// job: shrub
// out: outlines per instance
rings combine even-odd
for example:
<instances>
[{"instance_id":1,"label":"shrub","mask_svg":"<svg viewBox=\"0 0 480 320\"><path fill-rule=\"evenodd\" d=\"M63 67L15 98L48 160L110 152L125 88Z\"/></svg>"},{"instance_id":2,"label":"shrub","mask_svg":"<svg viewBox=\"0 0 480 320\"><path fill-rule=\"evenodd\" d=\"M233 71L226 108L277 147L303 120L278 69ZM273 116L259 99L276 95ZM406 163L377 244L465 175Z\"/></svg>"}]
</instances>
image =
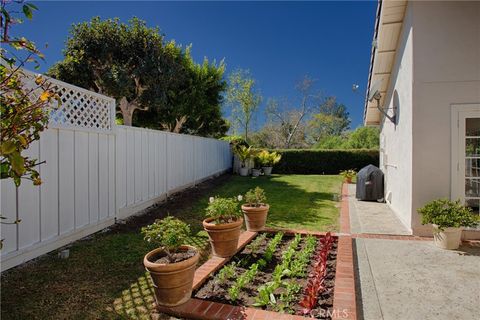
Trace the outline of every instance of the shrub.
<instances>
[{"instance_id":1,"label":"shrub","mask_svg":"<svg viewBox=\"0 0 480 320\"><path fill-rule=\"evenodd\" d=\"M231 222L236 220L244 214L239 210L237 198L226 198L216 197L218 198L211 197L207 208L206 209L206 216L213 219L215 223L226 223Z\"/></svg>"},{"instance_id":2,"label":"shrub","mask_svg":"<svg viewBox=\"0 0 480 320\"><path fill-rule=\"evenodd\" d=\"M243 145L239 145L239 146L233 148L233 151L237 156L241 162L241 166L244 167L246 166L246 162L252 158L254 157L254 152L252 148L251 147L247 147Z\"/></svg>"},{"instance_id":3,"label":"shrub","mask_svg":"<svg viewBox=\"0 0 480 320\"><path fill-rule=\"evenodd\" d=\"M190 229L188 225L180 220L171 216L168 216L162 220L158 219L152 224L142 228L141 231L146 241L158 245L164 249L170 261L173 261L172 257L172 253L175 253L181 245L183 245L190 234Z\"/></svg>"},{"instance_id":4,"label":"shrub","mask_svg":"<svg viewBox=\"0 0 480 320\"><path fill-rule=\"evenodd\" d=\"M281 160L281 155L276 152L270 152L266 150L263 150L258 153L258 160L261 165L265 167L271 167L276 164Z\"/></svg>"},{"instance_id":5,"label":"shrub","mask_svg":"<svg viewBox=\"0 0 480 320\"><path fill-rule=\"evenodd\" d=\"M259 187L254 188L256 189L250 189L245 195L245 201L248 206L253 207L259 207L262 205L266 203L267 199L265 193L263 189Z\"/></svg>"},{"instance_id":6,"label":"shrub","mask_svg":"<svg viewBox=\"0 0 480 320\"><path fill-rule=\"evenodd\" d=\"M378 166L379 162L379 150L326 150L304 149L294 150L296 149L285 149L283 150L276 150L282 157L280 161L276 166L276 172L282 174L337 174L341 171L353 168L362 168L367 165L372 164Z\"/></svg>"},{"instance_id":7,"label":"shrub","mask_svg":"<svg viewBox=\"0 0 480 320\"><path fill-rule=\"evenodd\" d=\"M475 227L478 223L478 217L473 214L471 209L461 204L459 200L455 201L451 201L447 199L438 199L428 203L423 207L417 210L422 216L422 224L436 224L440 230L451 227L459 228L460 227Z\"/></svg>"}]
</instances>

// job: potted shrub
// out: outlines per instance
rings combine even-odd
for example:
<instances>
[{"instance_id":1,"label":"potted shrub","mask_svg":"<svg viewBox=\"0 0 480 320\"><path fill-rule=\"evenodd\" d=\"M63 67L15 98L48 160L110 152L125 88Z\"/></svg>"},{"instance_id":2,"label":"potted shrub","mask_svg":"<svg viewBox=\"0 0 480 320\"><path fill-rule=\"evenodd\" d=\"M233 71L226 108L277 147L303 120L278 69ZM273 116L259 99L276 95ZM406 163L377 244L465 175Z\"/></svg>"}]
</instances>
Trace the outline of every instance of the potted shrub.
<instances>
[{"instance_id":1,"label":"potted shrub","mask_svg":"<svg viewBox=\"0 0 480 320\"><path fill-rule=\"evenodd\" d=\"M272 172L273 166L278 163L281 159L281 155L276 152L269 152L266 150L264 150L260 152L258 156L259 160L262 165L262 169L264 173L266 176L270 176Z\"/></svg>"},{"instance_id":2,"label":"potted shrub","mask_svg":"<svg viewBox=\"0 0 480 320\"><path fill-rule=\"evenodd\" d=\"M188 225L177 219L170 216L156 222L141 229L145 240L150 243L156 244L160 247L153 250L145 255L143 262L152 279L154 287L155 298L158 305L167 306L176 306L186 302L191 296L193 280L196 266L199 259L199 251L194 247L184 244L190 233L190 229Z\"/></svg>"},{"instance_id":3,"label":"potted shrub","mask_svg":"<svg viewBox=\"0 0 480 320\"><path fill-rule=\"evenodd\" d=\"M260 176L262 170L261 167L261 163L259 158L259 154L257 153L254 158L254 167L252 169L252 175L253 177L257 177Z\"/></svg>"},{"instance_id":4,"label":"potted shrub","mask_svg":"<svg viewBox=\"0 0 480 320\"><path fill-rule=\"evenodd\" d=\"M350 170L345 170L340 172L340 175L344 178L344 182L347 183L352 183L352 179L356 176L357 172L353 169L348 169Z\"/></svg>"},{"instance_id":5,"label":"potted shrub","mask_svg":"<svg viewBox=\"0 0 480 320\"><path fill-rule=\"evenodd\" d=\"M473 214L471 209L461 204L459 200L455 201L451 201L447 199L439 199L428 203L423 207L417 210L422 216L422 224L432 224L433 228L434 241L437 246L444 249L456 249L459 247L461 240L461 236L463 227L474 227L478 222L478 217Z\"/></svg>"},{"instance_id":6,"label":"potted shrub","mask_svg":"<svg viewBox=\"0 0 480 320\"><path fill-rule=\"evenodd\" d=\"M203 226L206 232L207 231L212 248L213 254L220 257L229 257L235 254L237 249L240 230L243 223L242 213L238 208L238 202L236 198L218 198L211 197L206 212L207 217L203 222Z\"/></svg>"},{"instance_id":7,"label":"potted shrub","mask_svg":"<svg viewBox=\"0 0 480 320\"><path fill-rule=\"evenodd\" d=\"M245 203L241 207L242 211L244 214L246 225L248 231L261 231L265 226L266 221L269 209L269 205L266 202L266 196L264 190L259 187L257 187L248 191L245 195Z\"/></svg>"},{"instance_id":8,"label":"potted shrub","mask_svg":"<svg viewBox=\"0 0 480 320\"><path fill-rule=\"evenodd\" d=\"M241 167L239 168L239 172L240 176L248 176L249 170L247 166L247 162L251 159L252 155L252 152L251 147L247 147L243 145L240 145L234 149L234 153L236 154L239 159L241 163Z\"/></svg>"}]
</instances>

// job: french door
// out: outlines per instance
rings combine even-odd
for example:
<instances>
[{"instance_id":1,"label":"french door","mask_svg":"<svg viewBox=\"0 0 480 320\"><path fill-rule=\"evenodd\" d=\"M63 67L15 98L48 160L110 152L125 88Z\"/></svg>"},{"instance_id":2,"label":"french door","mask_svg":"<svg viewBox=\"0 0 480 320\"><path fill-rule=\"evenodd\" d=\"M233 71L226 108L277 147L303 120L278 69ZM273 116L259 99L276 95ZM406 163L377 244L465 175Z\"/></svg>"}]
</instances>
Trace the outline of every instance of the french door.
<instances>
[{"instance_id":1,"label":"french door","mask_svg":"<svg viewBox=\"0 0 480 320\"><path fill-rule=\"evenodd\" d=\"M480 104L469 104L467 105L458 105L452 106L452 187L451 192L453 200L459 199L467 206L472 208L474 212L479 213L480 201Z\"/></svg>"}]
</instances>

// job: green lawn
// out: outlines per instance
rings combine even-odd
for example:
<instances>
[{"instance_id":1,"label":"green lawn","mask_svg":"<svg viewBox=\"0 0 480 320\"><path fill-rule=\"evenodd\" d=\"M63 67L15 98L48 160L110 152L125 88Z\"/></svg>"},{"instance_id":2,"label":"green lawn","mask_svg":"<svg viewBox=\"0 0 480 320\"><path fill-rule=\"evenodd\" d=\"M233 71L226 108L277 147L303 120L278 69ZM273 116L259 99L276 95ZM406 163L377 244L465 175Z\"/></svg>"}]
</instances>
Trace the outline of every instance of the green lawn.
<instances>
[{"instance_id":1,"label":"green lawn","mask_svg":"<svg viewBox=\"0 0 480 320\"><path fill-rule=\"evenodd\" d=\"M168 213L177 216L190 224L195 234L189 241L203 251L203 260L209 255L208 239L200 224L209 196L233 196L244 193L252 187L259 186L265 189L271 209L268 218L268 226L275 227L331 231L338 230L338 203L334 200L341 190L341 178L337 176L299 175L275 175L271 177L250 178L234 176L221 178L214 183L208 182L193 190L189 190L168 202L153 209L146 215L107 232L100 232L87 239L74 243L70 248L70 258L66 260L58 260L55 251L33 262L2 274L1 319L149 319L153 298L151 286L142 264L143 255L150 249L138 231L140 227Z\"/></svg>"}]
</instances>

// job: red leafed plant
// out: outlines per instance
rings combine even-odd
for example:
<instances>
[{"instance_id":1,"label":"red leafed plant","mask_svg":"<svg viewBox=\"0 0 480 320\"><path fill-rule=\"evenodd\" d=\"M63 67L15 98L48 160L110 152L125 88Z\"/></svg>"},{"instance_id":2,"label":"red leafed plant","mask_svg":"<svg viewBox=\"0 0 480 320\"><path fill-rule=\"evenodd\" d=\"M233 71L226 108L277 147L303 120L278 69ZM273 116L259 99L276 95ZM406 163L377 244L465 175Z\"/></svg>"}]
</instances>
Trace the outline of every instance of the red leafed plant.
<instances>
[{"instance_id":1,"label":"red leafed plant","mask_svg":"<svg viewBox=\"0 0 480 320\"><path fill-rule=\"evenodd\" d=\"M329 231L321 241L322 247L316 258L316 262L315 263L312 271L309 275L309 278L306 289L304 291L304 295L302 299L299 303L303 308L302 312L304 316L305 315L309 314L314 307L316 306L317 302L317 298L320 293L325 290L324 283L327 273L327 264L328 254L333 244L334 240Z\"/></svg>"}]
</instances>

